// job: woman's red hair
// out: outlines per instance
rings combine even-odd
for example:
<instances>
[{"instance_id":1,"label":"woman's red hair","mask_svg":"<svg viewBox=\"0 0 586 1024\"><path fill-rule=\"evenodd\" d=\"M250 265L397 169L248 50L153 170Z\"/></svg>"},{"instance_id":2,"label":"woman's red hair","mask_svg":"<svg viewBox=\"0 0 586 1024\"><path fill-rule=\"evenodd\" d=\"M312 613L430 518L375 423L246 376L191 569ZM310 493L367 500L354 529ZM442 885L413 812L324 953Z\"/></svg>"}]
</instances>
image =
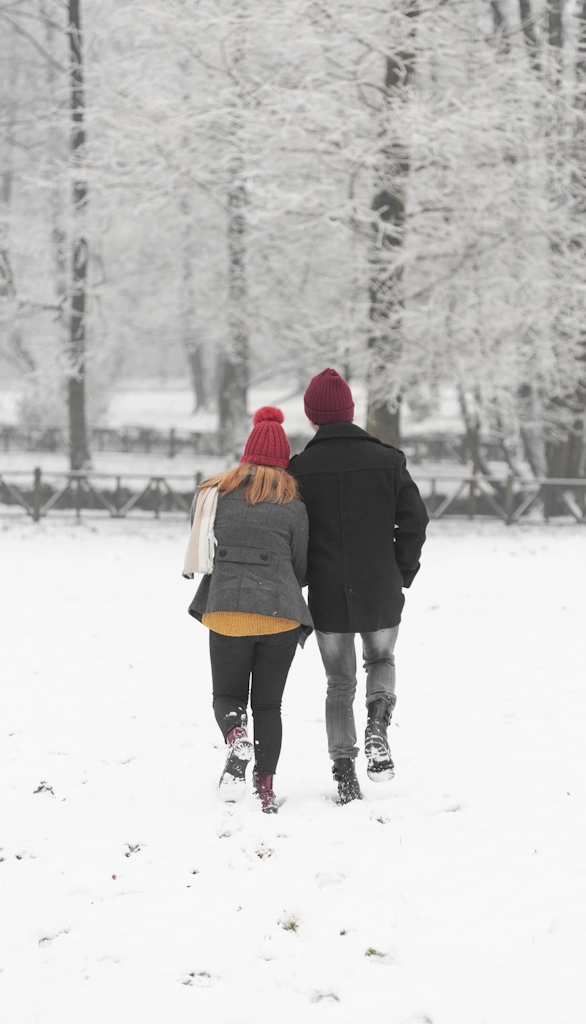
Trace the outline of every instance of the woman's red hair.
<instances>
[{"instance_id":1,"label":"woman's red hair","mask_svg":"<svg viewBox=\"0 0 586 1024\"><path fill-rule=\"evenodd\" d=\"M246 463L242 463L232 469L219 474L215 477L202 483L199 488L200 490L216 485L220 493L228 493L246 484L245 496L246 501L254 505L258 503L267 501L281 504L286 504L299 497L296 480L283 468L271 467Z\"/></svg>"}]
</instances>

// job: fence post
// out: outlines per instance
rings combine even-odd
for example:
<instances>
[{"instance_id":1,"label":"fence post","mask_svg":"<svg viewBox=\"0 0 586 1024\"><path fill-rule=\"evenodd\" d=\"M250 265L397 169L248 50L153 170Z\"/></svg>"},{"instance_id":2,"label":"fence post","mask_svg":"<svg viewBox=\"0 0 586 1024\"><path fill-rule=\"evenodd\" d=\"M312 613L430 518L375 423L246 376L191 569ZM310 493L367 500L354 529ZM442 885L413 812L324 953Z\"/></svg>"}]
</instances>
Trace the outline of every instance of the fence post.
<instances>
[{"instance_id":1,"label":"fence post","mask_svg":"<svg viewBox=\"0 0 586 1024\"><path fill-rule=\"evenodd\" d=\"M514 475L510 472L507 477L506 488L506 498L505 502L506 520L506 525L511 525L513 521L514 505Z\"/></svg>"},{"instance_id":2,"label":"fence post","mask_svg":"<svg viewBox=\"0 0 586 1024\"><path fill-rule=\"evenodd\" d=\"M81 477L76 477L76 502L75 506L76 510L76 520L79 521L81 520L81 496L82 482Z\"/></svg>"},{"instance_id":3,"label":"fence post","mask_svg":"<svg viewBox=\"0 0 586 1024\"><path fill-rule=\"evenodd\" d=\"M470 482L470 486L468 506L468 514L470 519L473 519L475 514L476 500L476 482L474 478Z\"/></svg>"},{"instance_id":4,"label":"fence post","mask_svg":"<svg viewBox=\"0 0 586 1024\"><path fill-rule=\"evenodd\" d=\"M176 453L176 435L175 428L171 427L169 431L169 455L172 459Z\"/></svg>"},{"instance_id":5,"label":"fence post","mask_svg":"<svg viewBox=\"0 0 586 1024\"><path fill-rule=\"evenodd\" d=\"M41 469L37 466L34 471L34 482L33 505L33 522L39 522L41 517Z\"/></svg>"},{"instance_id":6,"label":"fence post","mask_svg":"<svg viewBox=\"0 0 586 1024\"><path fill-rule=\"evenodd\" d=\"M116 516L118 517L120 512L121 502L121 478L118 474L116 477L116 488L114 498L114 503L116 510Z\"/></svg>"}]
</instances>

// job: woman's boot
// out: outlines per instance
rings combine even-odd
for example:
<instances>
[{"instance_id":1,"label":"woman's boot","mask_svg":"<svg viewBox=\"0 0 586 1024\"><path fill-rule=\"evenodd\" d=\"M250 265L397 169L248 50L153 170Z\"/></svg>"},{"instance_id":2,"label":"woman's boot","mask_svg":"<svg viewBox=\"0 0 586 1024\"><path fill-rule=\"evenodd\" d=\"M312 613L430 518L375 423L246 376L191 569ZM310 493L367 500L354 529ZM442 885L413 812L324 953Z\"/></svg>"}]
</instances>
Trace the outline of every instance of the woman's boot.
<instances>
[{"instance_id":1,"label":"woman's boot","mask_svg":"<svg viewBox=\"0 0 586 1024\"><path fill-rule=\"evenodd\" d=\"M343 805L355 800L361 800L362 796L358 780L356 775L354 758L340 758L333 761L332 769L333 777L338 785L338 803Z\"/></svg>"},{"instance_id":2,"label":"woman's boot","mask_svg":"<svg viewBox=\"0 0 586 1024\"><path fill-rule=\"evenodd\" d=\"M370 780L376 782L383 782L390 781L394 776L394 766L391 756L387 733L396 700L394 693L388 698L380 698L373 701L368 705L365 738L365 752L367 759L367 775Z\"/></svg>"},{"instance_id":3,"label":"woman's boot","mask_svg":"<svg viewBox=\"0 0 586 1024\"><path fill-rule=\"evenodd\" d=\"M219 783L220 795L226 802L235 802L241 798L245 790L245 773L247 765L253 755L253 746L247 735L246 727L242 726L232 728L225 737L229 748L227 759Z\"/></svg>"},{"instance_id":4,"label":"woman's boot","mask_svg":"<svg viewBox=\"0 0 586 1024\"><path fill-rule=\"evenodd\" d=\"M261 808L264 813L278 813L278 804L273 789L273 775L263 775L255 771L253 774L253 783L254 791L261 804Z\"/></svg>"}]
</instances>

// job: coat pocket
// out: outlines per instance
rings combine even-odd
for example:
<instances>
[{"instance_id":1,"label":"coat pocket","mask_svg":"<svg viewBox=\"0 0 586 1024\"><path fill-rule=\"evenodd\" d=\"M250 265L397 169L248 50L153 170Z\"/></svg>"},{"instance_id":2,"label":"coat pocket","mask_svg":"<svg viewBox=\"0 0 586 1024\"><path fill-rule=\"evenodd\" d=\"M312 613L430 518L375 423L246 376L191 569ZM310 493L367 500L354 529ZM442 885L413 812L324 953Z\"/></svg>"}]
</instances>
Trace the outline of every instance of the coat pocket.
<instances>
[{"instance_id":1,"label":"coat pocket","mask_svg":"<svg viewBox=\"0 0 586 1024\"><path fill-rule=\"evenodd\" d=\"M266 549L241 546L227 545L220 545L216 552L216 563L218 566L224 563L235 563L251 565L267 566L271 563L272 559L271 553Z\"/></svg>"}]
</instances>

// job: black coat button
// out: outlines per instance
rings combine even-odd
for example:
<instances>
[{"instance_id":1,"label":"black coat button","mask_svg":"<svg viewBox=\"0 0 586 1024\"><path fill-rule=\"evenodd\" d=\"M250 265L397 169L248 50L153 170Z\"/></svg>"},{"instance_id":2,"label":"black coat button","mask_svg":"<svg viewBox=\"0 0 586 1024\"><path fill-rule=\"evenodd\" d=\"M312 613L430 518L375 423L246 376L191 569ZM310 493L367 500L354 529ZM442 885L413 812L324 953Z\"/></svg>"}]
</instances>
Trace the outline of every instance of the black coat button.
<instances>
[{"instance_id":1,"label":"black coat button","mask_svg":"<svg viewBox=\"0 0 586 1024\"><path fill-rule=\"evenodd\" d=\"M266 561L267 561L269 556L268 555L267 553L261 553L261 560Z\"/></svg>"},{"instance_id":2,"label":"black coat button","mask_svg":"<svg viewBox=\"0 0 586 1024\"><path fill-rule=\"evenodd\" d=\"M220 557L224 557L226 554L226 550L224 549L220 549L218 553Z\"/></svg>"}]
</instances>

